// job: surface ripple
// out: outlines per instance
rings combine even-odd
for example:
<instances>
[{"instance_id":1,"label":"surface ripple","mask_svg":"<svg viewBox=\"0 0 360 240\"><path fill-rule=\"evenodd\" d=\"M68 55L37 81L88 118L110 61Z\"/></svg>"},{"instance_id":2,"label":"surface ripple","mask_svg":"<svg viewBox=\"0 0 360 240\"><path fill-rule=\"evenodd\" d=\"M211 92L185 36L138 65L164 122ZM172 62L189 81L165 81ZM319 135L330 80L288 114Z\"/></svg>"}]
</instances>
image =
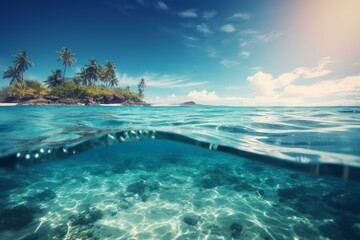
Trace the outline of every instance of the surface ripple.
<instances>
[{"instance_id":1,"label":"surface ripple","mask_svg":"<svg viewBox=\"0 0 360 240\"><path fill-rule=\"evenodd\" d=\"M0 107L0 131L1 135L0 156L4 156L19 151L30 150L35 147L49 147L61 144L79 142L104 133L133 129L141 129L156 130L184 135L200 141L210 142L269 156L279 157L292 161L296 160L305 156L312 156L309 161L317 161L346 164L360 167L360 107L224 107L206 106L184 107L105 107L98 106L86 107L65 106L59 107L33 106L23 106L21 107Z\"/></svg>"}]
</instances>

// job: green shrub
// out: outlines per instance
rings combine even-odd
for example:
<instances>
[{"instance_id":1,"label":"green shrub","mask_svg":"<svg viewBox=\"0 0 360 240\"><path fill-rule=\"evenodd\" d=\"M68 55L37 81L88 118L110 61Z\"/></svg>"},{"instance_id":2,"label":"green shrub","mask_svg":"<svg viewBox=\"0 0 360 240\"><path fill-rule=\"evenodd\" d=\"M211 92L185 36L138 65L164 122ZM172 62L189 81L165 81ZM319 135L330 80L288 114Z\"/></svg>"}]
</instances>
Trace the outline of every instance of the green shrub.
<instances>
[{"instance_id":1,"label":"green shrub","mask_svg":"<svg viewBox=\"0 0 360 240\"><path fill-rule=\"evenodd\" d=\"M97 97L99 97L113 94L114 93L113 89L111 89L101 86L81 86L83 87L85 92L86 92L86 96Z\"/></svg>"},{"instance_id":2,"label":"green shrub","mask_svg":"<svg viewBox=\"0 0 360 240\"><path fill-rule=\"evenodd\" d=\"M51 89L50 94L51 95L53 95L58 96L63 98L68 97L77 98L81 98L85 96L86 96L86 94L82 88L83 87L73 82L66 82L65 84L61 85L59 85Z\"/></svg>"},{"instance_id":3,"label":"green shrub","mask_svg":"<svg viewBox=\"0 0 360 240\"><path fill-rule=\"evenodd\" d=\"M13 85L8 87L4 87L0 92L0 99L3 100L8 97L13 97L18 99L23 98L40 98L49 93L49 91L43 84L38 81L34 80L27 80L23 82L17 82L17 83Z\"/></svg>"},{"instance_id":4,"label":"green shrub","mask_svg":"<svg viewBox=\"0 0 360 240\"><path fill-rule=\"evenodd\" d=\"M51 89L50 94L51 95L55 95L61 97L84 98L88 96L94 97L95 98L108 95L115 94L119 94L123 95L126 99L131 99L133 100L138 99L138 95L134 92L133 93L130 89L126 89L116 88L117 89L108 88L104 86L96 86L80 85L74 82L66 82L65 84L57 86Z\"/></svg>"},{"instance_id":5,"label":"green shrub","mask_svg":"<svg viewBox=\"0 0 360 240\"><path fill-rule=\"evenodd\" d=\"M114 93L120 94L124 96L125 96L126 100L127 99L135 100L138 99L138 94L134 92L129 89L125 89L117 88L118 89L114 89Z\"/></svg>"},{"instance_id":6,"label":"green shrub","mask_svg":"<svg viewBox=\"0 0 360 240\"><path fill-rule=\"evenodd\" d=\"M28 94L29 94L31 98L40 98L49 93L49 89L44 85L43 84L36 80L26 80L25 83L26 87L28 90Z\"/></svg>"},{"instance_id":7,"label":"green shrub","mask_svg":"<svg viewBox=\"0 0 360 240\"><path fill-rule=\"evenodd\" d=\"M43 84L36 80L25 80L25 85L29 88L35 89L45 87Z\"/></svg>"}]
</instances>

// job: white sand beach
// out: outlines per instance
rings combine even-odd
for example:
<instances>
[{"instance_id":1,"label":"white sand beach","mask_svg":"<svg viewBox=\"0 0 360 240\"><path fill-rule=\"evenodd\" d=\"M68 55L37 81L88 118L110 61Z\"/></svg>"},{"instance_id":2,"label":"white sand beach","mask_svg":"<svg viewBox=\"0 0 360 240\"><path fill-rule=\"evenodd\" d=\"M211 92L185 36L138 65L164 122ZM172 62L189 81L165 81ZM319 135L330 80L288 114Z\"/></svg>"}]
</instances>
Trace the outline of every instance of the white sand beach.
<instances>
[{"instance_id":1,"label":"white sand beach","mask_svg":"<svg viewBox=\"0 0 360 240\"><path fill-rule=\"evenodd\" d=\"M0 107L3 106L15 106L18 104L16 103L0 103Z\"/></svg>"}]
</instances>

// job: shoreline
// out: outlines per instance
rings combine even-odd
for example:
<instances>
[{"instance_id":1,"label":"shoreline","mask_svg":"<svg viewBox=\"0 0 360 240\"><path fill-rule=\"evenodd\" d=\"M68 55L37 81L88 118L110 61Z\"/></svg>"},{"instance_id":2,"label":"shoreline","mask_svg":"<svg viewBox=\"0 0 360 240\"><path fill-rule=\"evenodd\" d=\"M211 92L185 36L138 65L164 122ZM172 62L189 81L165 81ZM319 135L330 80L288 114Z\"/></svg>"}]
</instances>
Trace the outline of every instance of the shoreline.
<instances>
[{"instance_id":1,"label":"shoreline","mask_svg":"<svg viewBox=\"0 0 360 240\"><path fill-rule=\"evenodd\" d=\"M44 106L81 106L88 105L92 106L103 105L128 106L146 106L150 105L139 98L127 98L120 94L111 94L107 95L95 98L95 97L88 96L79 98L77 97L61 97L53 95L48 95L37 98L22 98L18 99L9 97L10 98L4 100L0 102L1 106L31 106L35 105Z\"/></svg>"},{"instance_id":2,"label":"shoreline","mask_svg":"<svg viewBox=\"0 0 360 240\"><path fill-rule=\"evenodd\" d=\"M24 101L14 102L0 102L0 106L41 106L108 106L106 107L115 106L149 106L158 107L181 106L200 106L193 101L181 103L175 104L148 103L141 100L121 99L121 101L117 101L116 99L112 99L106 103L105 101L100 102L96 102L93 98L88 97L84 99L72 98L61 98L53 96L48 96L44 98L34 99L29 99Z\"/></svg>"},{"instance_id":3,"label":"shoreline","mask_svg":"<svg viewBox=\"0 0 360 240\"><path fill-rule=\"evenodd\" d=\"M114 104L100 104L88 105L83 103L79 104L28 104L10 103L0 103L0 107L18 106L56 106L54 107L59 106L125 106L123 107L130 106L152 106L151 104L133 105Z\"/></svg>"},{"instance_id":4,"label":"shoreline","mask_svg":"<svg viewBox=\"0 0 360 240\"><path fill-rule=\"evenodd\" d=\"M148 103L140 105L132 105L114 104L100 104L88 105L83 103L79 104L28 104L10 103L1 103L0 101L0 107L20 106L96 106L113 107L117 106L120 107L137 106L164 107L172 107L185 106L181 104L154 104ZM198 106L200 105L195 105Z\"/></svg>"}]
</instances>

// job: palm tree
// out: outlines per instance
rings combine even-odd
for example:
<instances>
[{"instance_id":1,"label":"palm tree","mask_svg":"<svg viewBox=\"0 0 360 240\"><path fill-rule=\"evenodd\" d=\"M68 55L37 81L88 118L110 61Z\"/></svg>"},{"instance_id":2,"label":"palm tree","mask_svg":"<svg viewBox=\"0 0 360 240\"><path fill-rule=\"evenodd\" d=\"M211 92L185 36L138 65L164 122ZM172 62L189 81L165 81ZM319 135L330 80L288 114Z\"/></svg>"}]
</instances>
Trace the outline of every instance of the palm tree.
<instances>
[{"instance_id":1,"label":"palm tree","mask_svg":"<svg viewBox=\"0 0 360 240\"><path fill-rule=\"evenodd\" d=\"M14 65L16 69L17 70L20 77L20 80L23 81L24 79L23 75L25 71L30 67L28 66L33 66L33 62L29 60L27 56L25 51L21 50L20 49L16 56L15 54L16 59L14 61Z\"/></svg>"},{"instance_id":2,"label":"palm tree","mask_svg":"<svg viewBox=\"0 0 360 240\"><path fill-rule=\"evenodd\" d=\"M146 86L146 84L144 78L142 78L138 85L138 89L139 95L140 98L144 98L144 90Z\"/></svg>"},{"instance_id":3,"label":"palm tree","mask_svg":"<svg viewBox=\"0 0 360 240\"><path fill-rule=\"evenodd\" d=\"M83 68L81 71L80 76L84 79L84 83L90 85L96 84L94 83L99 80L101 75L101 69L99 65L97 64L96 59L91 59L89 62L89 64L85 66L87 68Z\"/></svg>"},{"instance_id":4,"label":"palm tree","mask_svg":"<svg viewBox=\"0 0 360 240\"><path fill-rule=\"evenodd\" d=\"M108 61L103 67L101 73L101 77L102 81L104 81L107 87L111 86L112 87L117 86L119 82L117 78L116 77L116 68L113 62L112 61Z\"/></svg>"},{"instance_id":5,"label":"palm tree","mask_svg":"<svg viewBox=\"0 0 360 240\"><path fill-rule=\"evenodd\" d=\"M86 70L85 68L81 68L81 69L80 73L77 73L82 80L82 85L89 85L91 84L87 82L86 75Z\"/></svg>"},{"instance_id":6,"label":"palm tree","mask_svg":"<svg viewBox=\"0 0 360 240\"><path fill-rule=\"evenodd\" d=\"M62 85L64 82L64 80L62 76L62 71L58 69L56 71L52 70L52 75L48 76L47 81L46 79L45 84L50 88L57 87L55 86Z\"/></svg>"},{"instance_id":7,"label":"palm tree","mask_svg":"<svg viewBox=\"0 0 360 240\"><path fill-rule=\"evenodd\" d=\"M71 50L66 47L64 47L62 53L61 51L57 51L57 52L59 55L58 61L63 60L64 69L63 76L63 77L65 81L65 75L67 66L71 67L71 65L72 67L75 61L76 63L75 54L71 52Z\"/></svg>"},{"instance_id":8,"label":"palm tree","mask_svg":"<svg viewBox=\"0 0 360 240\"><path fill-rule=\"evenodd\" d=\"M10 84L8 85L13 85L18 82L21 82L21 78L19 73L16 68L17 67L11 66L4 72L3 77L3 79L7 78L11 78Z\"/></svg>"},{"instance_id":9,"label":"palm tree","mask_svg":"<svg viewBox=\"0 0 360 240\"><path fill-rule=\"evenodd\" d=\"M119 81L116 77L109 80L109 85L110 87L114 87L119 85Z\"/></svg>"}]
</instances>

